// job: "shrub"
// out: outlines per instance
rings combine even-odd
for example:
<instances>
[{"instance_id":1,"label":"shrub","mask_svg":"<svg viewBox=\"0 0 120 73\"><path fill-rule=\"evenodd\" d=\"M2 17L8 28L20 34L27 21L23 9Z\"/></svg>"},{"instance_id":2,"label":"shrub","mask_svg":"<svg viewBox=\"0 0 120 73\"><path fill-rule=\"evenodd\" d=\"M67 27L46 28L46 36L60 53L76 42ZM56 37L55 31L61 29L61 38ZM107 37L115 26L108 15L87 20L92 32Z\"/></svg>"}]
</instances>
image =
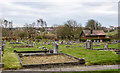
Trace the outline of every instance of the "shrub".
<instances>
[{"instance_id":1,"label":"shrub","mask_svg":"<svg viewBox=\"0 0 120 73\"><path fill-rule=\"evenodd\" d=\"M88 39L80 38L79 41L82 42L80 41L84 42Z\"/></svg>"},{"instance_id":2,"label":"shrub","mask_svg":"<svg viewBox=\"0 0 120 73\"><path fill-rule=\"evenodd\" d=\"M34 38L38 39L42 39L42 36L37 36Z\"/></svg>"},{"instance_id":3,"label":"shrub","mask_svg":"<svg viewBox=\"0 0 120 73\"><path fill-rule=\"evenodd\" d=\"M54 39L55 37L55 35L53 34L46 34L45 36L44 34L44 39Z\"/></svg>"},{"instance_id":4,"label":"shrub","mask_svg":"<svg viewBox=\"0 0 120 73\"><path fill-rule=\"evenodd\" d=\"M110 41L112 40L110 38L106 38L102 40L105 41L103 42Z\"/></svg>"}]
</instances>

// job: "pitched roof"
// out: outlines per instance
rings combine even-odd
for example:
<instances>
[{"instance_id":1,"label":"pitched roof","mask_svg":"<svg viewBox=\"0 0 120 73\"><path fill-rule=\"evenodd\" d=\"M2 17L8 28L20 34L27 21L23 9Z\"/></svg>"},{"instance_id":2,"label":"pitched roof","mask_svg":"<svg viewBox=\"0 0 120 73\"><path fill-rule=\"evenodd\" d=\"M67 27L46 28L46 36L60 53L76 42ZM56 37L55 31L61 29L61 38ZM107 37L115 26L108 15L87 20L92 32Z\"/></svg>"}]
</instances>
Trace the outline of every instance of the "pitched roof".
<instances>
[{"instance_id":1,"label":"pitched roof","mask_svg":"<svg viewBox=\"0 0 120 73\"><path fill-rule=\"evenodd\" d=\"M83 34L84 32L85 36L89 36L102 35L106 35L104 31L102 30L92 30L92 35L90 32L91 30L83 30Z\"/></svg>"}]
</instances>

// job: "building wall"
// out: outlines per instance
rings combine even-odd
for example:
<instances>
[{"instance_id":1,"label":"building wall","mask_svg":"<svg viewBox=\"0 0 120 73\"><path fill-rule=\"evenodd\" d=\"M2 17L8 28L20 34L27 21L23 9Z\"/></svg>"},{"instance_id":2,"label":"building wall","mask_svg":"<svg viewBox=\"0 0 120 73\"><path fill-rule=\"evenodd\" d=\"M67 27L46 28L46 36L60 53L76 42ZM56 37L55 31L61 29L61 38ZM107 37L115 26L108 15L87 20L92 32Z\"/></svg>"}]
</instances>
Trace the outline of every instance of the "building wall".
<instances>
[{"instance_id":1,"label":"building wall","mask_svg":"<svg viewBox=\"0 0 120 73\"><path fill-rule=\"evenodd\" d=\"M97 38L104 39L105 38L105 34L104 36L85 36L83 32L80 37L83 38L88 39L93 38Z\"/></svg>"}]
</instances>

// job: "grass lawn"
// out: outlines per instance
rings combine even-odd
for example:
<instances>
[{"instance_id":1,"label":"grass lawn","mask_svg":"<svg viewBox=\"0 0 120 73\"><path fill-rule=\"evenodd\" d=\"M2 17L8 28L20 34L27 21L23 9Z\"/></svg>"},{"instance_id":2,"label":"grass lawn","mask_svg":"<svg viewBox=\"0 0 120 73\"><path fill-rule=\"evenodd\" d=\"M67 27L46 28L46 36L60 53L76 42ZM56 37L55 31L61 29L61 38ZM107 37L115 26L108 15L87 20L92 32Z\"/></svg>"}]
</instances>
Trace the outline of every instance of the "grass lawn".
<instances>
[{"instance_id":1,"label":"grass lawn","mask_svg":"<svg viewBox=\"0 0 120 73\"><path fill-rule=\"evenodd\" d=\"M110 32L106 33L107 36L114 35L118 33L118 30L117 30Z\"/></svg>"},{"instance_id":2,"label":"grass lawn","mask_svg":"<svg viewBox=\"0 0 120 73\"><path fill-rule=\"evenodd\" d=\"M105 51L89 50L85 49L85 47L77 47L81 45L78 44L75 45L69 45L73 47L71 48L66 48L66 45L59 45L59 52L65 53L79 58L85 58L86 62L86 65L103 65L114 64L118 64L119 61L117 53L116 55L115 52L109 51ZM22 51L36 51L41 49L35 48L15 48L11 47L13 46L13 44L9 44L8 41L5 47L5 49L2 59L3 64L4 62L4 69L9 69L7 68L11 69L22 68L22 66L21 66L19 61L17 57L13 51L13 50ZM52 50L52 45L38 45L35 47L40 47L44 46L49 49L51 48ZM80 44L82 45L84 44ZM16 46L15 44L14 46ZM75 47L77 48L74 48Z\"/></svg>"}]
</instances>

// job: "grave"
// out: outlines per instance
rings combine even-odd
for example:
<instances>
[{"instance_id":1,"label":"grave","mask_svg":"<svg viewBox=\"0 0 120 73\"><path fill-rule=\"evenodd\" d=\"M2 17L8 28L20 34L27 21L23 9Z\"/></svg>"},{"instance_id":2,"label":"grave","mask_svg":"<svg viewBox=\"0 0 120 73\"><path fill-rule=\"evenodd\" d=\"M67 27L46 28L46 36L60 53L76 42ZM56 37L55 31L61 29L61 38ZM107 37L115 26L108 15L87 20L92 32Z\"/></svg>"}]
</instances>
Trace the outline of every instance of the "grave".
<instances>
[{"instance_id":1,"label":"grave","mask_svg":"<svg viewBox=\"0 0 120 73\"><path fill-rule=\"evenodd\" d=\"M51 45L51 42L48 42L48 45Z\"/></svg>"},{"instance_id":2,"label":"grave","mask_svg":"<svg viewBox=\"0 0 120 73\"><path fill-rule=\"evenodd\" d=\"M91 40L87 40L85 44L86 44L86 48L89 49L93 49L93 44Z\"/></svg>"},{"instance_id":3,"label":"grave","mask_svg":"<svg viewBox=\"0 0 120 73\"><path fill-rule=\"evenodd\" d=\"M104 49L108 49L108 45L104 45Z\"/></svg>"},{"instance_id":4,"label":"grave","mask_svg":"<svg viewBox=\"0 0 120 73\"><path fill-rule=\"evenodd\" d=\"M101 39L100 42L103 42Z\"/></svg>"},{"instance_id":5,"label":"grave","mask_svg":"<svg viewBox=\"0 0 120 73\"><path fill-rule=\"evenodd\" d=\"M97 44L98 43L101 41L97 40Z\"/></svg>"},{"instance_id":6,"label":"grave","mask_svg":"<svg viewBox=\"0 0 120 73\"><path fill-rule=\"evenodd\" d=\"M51 49L47 50L47 48L43 46L43 48L42 46L43 51L16 51L16 50L14 51L16 55L17 55L20 62L23 67L41 67L39 68L48 67L50 68L51 67L61 66L76 65L85 64L85 59L83 59L75 57L72 56L64 53L59 53L59 46L57 42L53 42L53 46L52 44L53 50Z\"/></svg>"},{"instance_id":7,"label":"grave","mask_svg":"<svg viewBox=\"0 0 120 73\"><path fill-rule=\"evenodd\" d=\"M52 53L48 54L35 54L37 55L33 54L30 55L22 53L18 53L18 54L15 52L20 62L23 67L31 68L32 66L32 68L35 67L43 68L47 68L56 67L54 68L58 67L63 66L67 66L71 65L69 66L76 65L85 64L85 59L81 58L78 58L64 53L54 54L55 53L51 54Z\"/></svg>"},{"instance_id":8,"label":"grave","mask_svg":"<svg viewBox=\"0 0 120 73\"><path fill-rule=\"evenodd\" d=\"M53 53L54 53L58 54L59 50L59 46L57 42L54 42L52 46L53 48Z\"/></svg>"}]
</instances>

